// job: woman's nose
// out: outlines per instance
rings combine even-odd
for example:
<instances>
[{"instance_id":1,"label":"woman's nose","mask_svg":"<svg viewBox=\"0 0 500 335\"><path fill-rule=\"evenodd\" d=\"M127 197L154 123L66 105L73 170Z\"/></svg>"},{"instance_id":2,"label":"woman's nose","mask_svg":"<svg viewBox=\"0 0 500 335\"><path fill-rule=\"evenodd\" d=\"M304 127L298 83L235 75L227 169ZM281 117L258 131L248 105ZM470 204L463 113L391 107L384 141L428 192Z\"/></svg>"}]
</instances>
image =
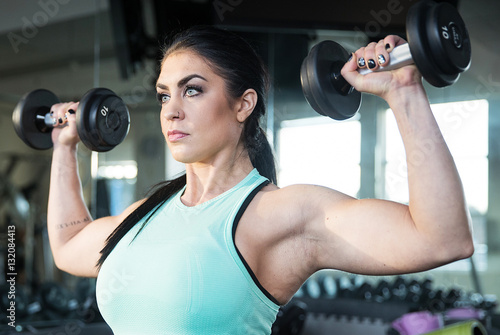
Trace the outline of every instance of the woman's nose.
<instances>
[{"instance_id":1,"label":"woman's nose","mask_svg":"<svg viewBox=\"0 0 500 335\"><path fill-rule=\"evenodd\" d=\"M176 103L171 100L170 100L168 104L164 107L164 115L168 120L172 120L184 118L184 114L181 107Z\"/></svg>"}]
</instances>

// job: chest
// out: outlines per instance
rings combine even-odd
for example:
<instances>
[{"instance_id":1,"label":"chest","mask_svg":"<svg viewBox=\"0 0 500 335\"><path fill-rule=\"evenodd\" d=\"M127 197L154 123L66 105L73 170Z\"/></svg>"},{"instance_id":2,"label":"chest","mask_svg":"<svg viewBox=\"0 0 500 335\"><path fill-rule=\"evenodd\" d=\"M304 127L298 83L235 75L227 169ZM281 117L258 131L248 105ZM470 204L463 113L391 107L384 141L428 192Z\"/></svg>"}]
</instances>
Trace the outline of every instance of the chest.
<instances>
[{"instance_id":1,"label":"chest","mask_svg":"<svg viewBox=\"0 0 500 335\"><path fill-rule=\"evenodd\" d=\"M141 221L125 235L105 261L98 276L96 291L98 305L104 318L116 334L257 334L268 333L279 307L272 302L255 282L235 246L233 228L251 199L250 194L259 183L257 178L254 184L249 183L249 187L238 187L200 207L189 208L171 199L157 211L143 228Z\"/></svg>"},{"instance_id":2,"label":"chest","mask_svg":"<svg viewBox=\"0 0 500 335\"><path fill-rule=\"evenodd\" d=\"M122 329L134 329L138 320L162 320L151 324L156 333L162 333L164 325L176 325L184 330L210 326L211 329L222 329L224 320L239 318L242 301L248 301L250 291L248 281L235 259L225 240L226 235L224 222L209 222L190 215L184 215L175 222L167 215L161 215L144 227L140 234L135 237L134 230L121 241L105 262L98 276L97 296L99 307L103 316L109 324ZM135 324L127 324L129 320L135 320Z\"/></svg>"}]
</instances>

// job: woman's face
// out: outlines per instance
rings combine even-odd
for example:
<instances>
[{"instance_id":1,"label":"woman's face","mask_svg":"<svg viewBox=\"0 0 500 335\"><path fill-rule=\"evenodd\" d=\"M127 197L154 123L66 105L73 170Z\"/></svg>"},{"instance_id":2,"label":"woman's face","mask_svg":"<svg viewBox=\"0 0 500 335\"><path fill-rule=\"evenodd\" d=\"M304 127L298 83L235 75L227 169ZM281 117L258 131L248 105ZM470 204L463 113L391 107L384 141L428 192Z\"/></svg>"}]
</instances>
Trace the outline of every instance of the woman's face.
<instances>
[{"instance_id":1,"label":"woman's face","mask_svg":"<svg viewBox=\"0 0 500 335\"><path fill-rule=\"evenodd\" d=\"M199 162L212 165L221 160L228 159L235 155L240 139L242 128L236 117L238 105L237 103L230 103L227 96L225 83L223 78L214 73L204 59L192 51L185 50L175 52L167 57L163 62L160 74L156 86L158 99L161 104L161 125L163 133L174 159L187 164Z\"/></svg>"}]
</instances>

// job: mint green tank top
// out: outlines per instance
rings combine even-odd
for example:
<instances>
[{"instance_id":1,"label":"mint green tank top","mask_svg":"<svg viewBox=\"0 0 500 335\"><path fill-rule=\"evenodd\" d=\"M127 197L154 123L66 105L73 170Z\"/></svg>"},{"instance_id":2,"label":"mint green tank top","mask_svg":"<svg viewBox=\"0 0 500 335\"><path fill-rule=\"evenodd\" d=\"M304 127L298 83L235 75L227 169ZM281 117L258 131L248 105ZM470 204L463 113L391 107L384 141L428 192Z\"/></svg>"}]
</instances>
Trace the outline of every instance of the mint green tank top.
<instances>
[{"instance_id":1,"label":"mint green tank top","mask_svg":"<svg viewBox=\"0 0 500 335\"><path fill-rule=\"evenodd\" d=\"M101 267L97 280L96 293L99 310L115 335L178 334L232 334L270 334L272 325L280 308L275 300L260 284L235 246L234 239L237 224L247 206L260 189L268 183L255 169L236 186L215 198L194 207L186 207L180 199L184 189L173 196L155 213L137 237L133 239L144 221L139 221L119 242Z\"/></svg>"}]
</instances>

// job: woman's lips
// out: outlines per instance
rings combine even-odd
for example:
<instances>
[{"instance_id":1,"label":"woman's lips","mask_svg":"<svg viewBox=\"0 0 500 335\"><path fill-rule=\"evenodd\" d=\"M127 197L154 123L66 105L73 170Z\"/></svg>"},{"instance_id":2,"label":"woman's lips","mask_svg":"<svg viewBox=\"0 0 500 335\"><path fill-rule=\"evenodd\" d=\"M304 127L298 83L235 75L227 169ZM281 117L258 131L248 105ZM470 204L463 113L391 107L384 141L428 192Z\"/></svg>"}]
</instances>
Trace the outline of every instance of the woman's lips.
<instances>
[{"instance_id":1,"label":"woman's lips","mask_svg":"<svg viewBox=\"0 0 500 335\"><path fill-rule=\"evenodd\" d=\"M189 135L180 131L174 130L172 131L168 131L167 135L170 142L174 142L179 140Z\"/></svg>"}]
</instances>

